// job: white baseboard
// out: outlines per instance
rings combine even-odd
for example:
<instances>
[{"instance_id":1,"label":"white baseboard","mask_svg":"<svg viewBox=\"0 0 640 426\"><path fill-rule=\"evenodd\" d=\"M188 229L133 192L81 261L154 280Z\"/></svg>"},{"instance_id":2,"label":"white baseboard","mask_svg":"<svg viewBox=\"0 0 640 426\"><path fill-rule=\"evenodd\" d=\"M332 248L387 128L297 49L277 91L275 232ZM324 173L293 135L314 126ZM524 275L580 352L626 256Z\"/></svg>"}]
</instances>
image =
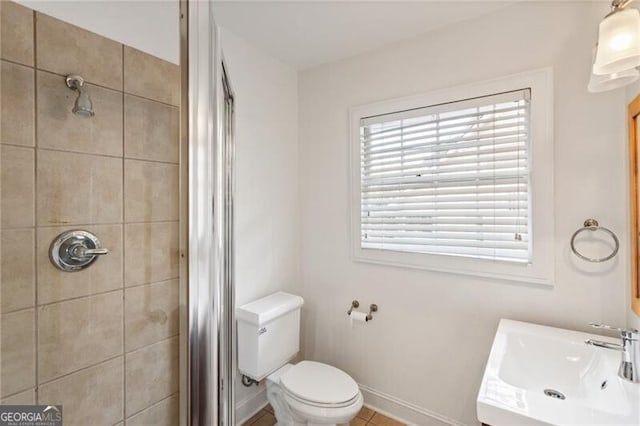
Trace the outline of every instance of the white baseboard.
<instances>
[{"instance_id":1,"label":"white baseboard","mask_svg":"<svg viewBox=\"0 0 640 426\"><path fill-rule=\"evenodd\" d=\"M243 424L267 405L266 389L263 387L259 392L242 401L238 402L236 405L236 425L239 426Z\"/></svg>"},{"instance_id":2,"label":"white baseboard","mask_svg":"<svg viewBox=\"0 0 640 426\"><path fill-rule=\"evenodd\" d=\"M366 406L384 415L399 421L410 425L431 426L441 426L445 425L452 426L466 426L460 422L424 408L376 390L365 385L359 384L360 389L363 395Z\"/></svg>"},{"instance_id":3,"label":"white baseboard","mask_svg":"<svg viewBox=\"0 0 640 426\"><path fill-rule=\"evenodd\" d=\"M376 390L365 385L359 384L359 386L364 398L366 406L384 415L409 425L432 426L466 426L465 424L432 411ZM236 404L236 425L240 426L268 404L266 396L266 389L263 388L256 394Z\"/></svg>"}]
</instances>

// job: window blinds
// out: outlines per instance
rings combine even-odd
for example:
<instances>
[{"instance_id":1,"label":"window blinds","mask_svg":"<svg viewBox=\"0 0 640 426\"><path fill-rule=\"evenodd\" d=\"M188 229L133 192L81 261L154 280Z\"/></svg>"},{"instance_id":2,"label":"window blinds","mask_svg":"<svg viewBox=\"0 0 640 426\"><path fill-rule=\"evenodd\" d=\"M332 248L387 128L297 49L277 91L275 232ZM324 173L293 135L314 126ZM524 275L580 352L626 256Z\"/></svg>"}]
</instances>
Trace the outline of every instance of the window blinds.
<instances>
[{"instance_id":1,"label":"window blinds","mask_svg":"<svg viewBox=\"0 0 640 426\"><path fill-rule=\"evenodd\" d=\"M515 91L360 119L361 213L361 248L462 256L527 263L531 260L529 200L530 188L528 155L529 138L530 89Z\"/></svg>"}]
</instances>

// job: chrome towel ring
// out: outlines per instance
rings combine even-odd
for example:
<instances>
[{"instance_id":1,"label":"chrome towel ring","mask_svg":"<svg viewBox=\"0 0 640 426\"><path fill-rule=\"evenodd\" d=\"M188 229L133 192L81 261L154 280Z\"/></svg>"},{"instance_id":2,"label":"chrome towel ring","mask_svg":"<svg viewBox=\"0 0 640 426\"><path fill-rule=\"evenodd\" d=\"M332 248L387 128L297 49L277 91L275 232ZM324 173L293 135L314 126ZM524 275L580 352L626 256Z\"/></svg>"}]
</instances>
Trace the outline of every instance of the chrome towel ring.
<instances>
[{"instance_id":1,"label":"chrome towel ring","mask_svg":"<svg viewBox=\"0 0 640 426\"><path fill-rule=\"evenodd\" d=\"M588 219L584 221L584 226L576 231L571 238L570 246L573 253L580 258L586 261L594 263L598 263L607 261L615 257L619 249L619 241L615 233L607 228L600 226L597 220L593 219ZM610 255L600 258L590 258L579 253L575 246L575 238L581 233L588 230L589 231L595 231L600 230L610 235L614 242L615 247Z\"/></svg>"}]
</instances>

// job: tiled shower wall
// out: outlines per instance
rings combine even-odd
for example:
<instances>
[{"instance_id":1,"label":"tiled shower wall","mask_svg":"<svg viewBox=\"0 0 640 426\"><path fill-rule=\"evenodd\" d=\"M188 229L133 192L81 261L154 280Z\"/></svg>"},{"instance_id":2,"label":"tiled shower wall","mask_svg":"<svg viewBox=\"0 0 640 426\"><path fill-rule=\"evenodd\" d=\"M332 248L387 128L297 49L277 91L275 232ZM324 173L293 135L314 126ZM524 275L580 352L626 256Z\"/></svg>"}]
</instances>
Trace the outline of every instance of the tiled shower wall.
<instances>
[{"instance_id":1,"label":"tiled shower wall","mask_svg":"<svg viewBox=\"0 0 640 426\"><path fill-rule=\"evenodd\" d=\"M2 403L64 404L65 425L176 425L178 421L178 323L179 229L178 225L179 127L179 67L118 43L15 4L1 0L1 120L0 125L1 159L1 363L0 388ZM48 246L60 232L82 228L94 232L111 252L84 271L73 273L58 272L49 261ZM64 76L77 73L86 79L95 110L95 118L82 118L70 113L77 94L66 87Z\"/></svg>"}]
</instances>

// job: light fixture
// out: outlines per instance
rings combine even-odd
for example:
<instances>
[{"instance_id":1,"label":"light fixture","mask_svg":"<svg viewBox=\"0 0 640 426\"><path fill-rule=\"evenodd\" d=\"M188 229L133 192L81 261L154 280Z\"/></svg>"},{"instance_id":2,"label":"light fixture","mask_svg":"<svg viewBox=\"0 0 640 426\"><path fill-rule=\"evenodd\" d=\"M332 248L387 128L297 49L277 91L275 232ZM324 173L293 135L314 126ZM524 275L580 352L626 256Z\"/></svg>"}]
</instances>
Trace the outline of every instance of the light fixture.
<instances>
[{"instance_id":1,"label":"light fixture","mask_svg":"<svg viewBox=\"0 0 640 426\"><path fill-rule=\"evenodd\" d=\"M593 75L604 75L624 72L636 67L640 66L640 12L633 8L626 8L633 0L612 0L612 10L599 24L598 47L595 62L593 66Z\"/></svg>"},{"instance_id":2,"label":"light fixture","mask_svg":"<svg viewBox=\"0 0 640 426\"><path fill-rule=\"evenodd\" d=\"M640 78L640 73L635 67L624 71L602 75L597 75L592 72L588 86L588 92L595 93L602 92L616 89L625 86L634 82ZM592 63L595 61L597 46L593 48L592 57Z\"/></svg>"},{"instance_id":3,"label":"light fixture","mask_svg":"<svg viewBox=\"0 0 640 426\"><path fill-rule=\"evenodd\" d=\"M602 92L616 89L625 86L634 82L640 78L640 73L637 69L633 68L628 70L616 73L601 75L592 74L588 86L588 92L595 93Z\"/></svg>"}]
</instances>

